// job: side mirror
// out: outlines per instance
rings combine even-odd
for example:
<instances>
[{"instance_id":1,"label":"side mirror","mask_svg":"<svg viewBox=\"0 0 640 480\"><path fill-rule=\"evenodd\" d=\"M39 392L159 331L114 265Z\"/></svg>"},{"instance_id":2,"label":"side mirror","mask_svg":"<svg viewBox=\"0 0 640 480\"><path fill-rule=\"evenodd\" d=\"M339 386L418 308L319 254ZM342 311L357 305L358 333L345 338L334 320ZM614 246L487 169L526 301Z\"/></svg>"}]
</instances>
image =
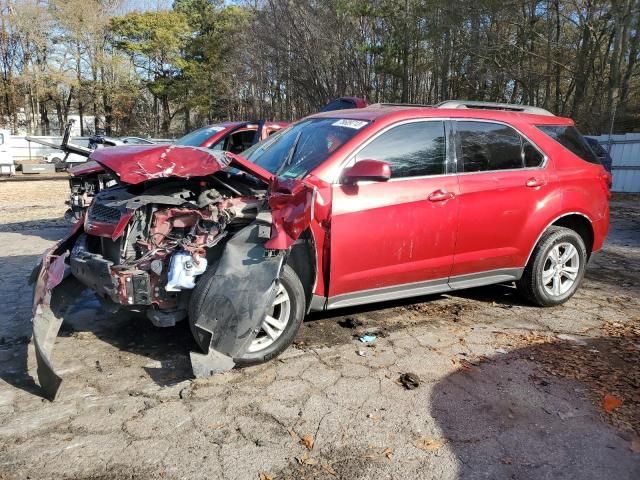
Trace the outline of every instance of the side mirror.
<instances>
[{"instance_id":1,"label":"side mirror","mask_svg":"<svg viewBox=\"0 0 640 480\"><path fill-rule=\"evenodd\" d=\"M383 182L389 180L391 176L391 170L389 164L383 161L373 160L368 159L358 161L351 167L345 169L342 178L342 183L351 185L355 184L359 181L374 181Z\"/></svg>"}]
</instances>

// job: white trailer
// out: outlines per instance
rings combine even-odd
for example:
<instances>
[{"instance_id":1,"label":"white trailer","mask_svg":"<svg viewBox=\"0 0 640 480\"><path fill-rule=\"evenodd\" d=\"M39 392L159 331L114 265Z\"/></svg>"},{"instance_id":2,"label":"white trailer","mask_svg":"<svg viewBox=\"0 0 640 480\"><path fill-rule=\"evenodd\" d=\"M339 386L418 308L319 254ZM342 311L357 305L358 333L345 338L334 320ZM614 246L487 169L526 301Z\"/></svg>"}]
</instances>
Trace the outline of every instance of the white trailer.
<instances>
[{"instance_id":1,"label":"white trailer","mask_svg":"<svg viewBox=\"0 0 640 480\"><path fill-rule=\"evenodd\" d=\"M11 150L10 143L10 138L11 138L9 130L0 130L0 175L6 175L11 176L15 174L15 165Z\"/></svg>"}]
</instances>

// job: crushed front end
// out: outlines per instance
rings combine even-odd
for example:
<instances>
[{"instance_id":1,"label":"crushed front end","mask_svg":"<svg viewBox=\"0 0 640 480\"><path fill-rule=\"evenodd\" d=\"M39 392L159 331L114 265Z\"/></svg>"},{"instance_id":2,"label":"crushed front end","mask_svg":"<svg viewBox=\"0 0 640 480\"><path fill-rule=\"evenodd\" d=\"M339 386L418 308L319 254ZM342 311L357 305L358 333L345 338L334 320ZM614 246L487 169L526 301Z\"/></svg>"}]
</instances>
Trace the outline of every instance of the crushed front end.
<instances>
[{"instance_id":1,"label":"crushed front end","mask_svg":"<svg viewBox=\"0 0 640 480\"><path fill-rule=\"evenodd\" d=\"M154 325L161 327L172 326L189 315L189 300L197 279L206 272L211 272L215 295L210 300L216 313L213 317L193 319L192 330L204 354L191 354L195 375L207 375L233 367L233 358L246 349L276 292L281 267L290 243L269 248L272 237L282 236L281 220L275 221L266 191L272 179L261 171L238 173L238 168L247 168L241 158L237 158L234 171L229 173L229 153L223 159L209 160L209 175L198 162L194 177L182 172L172 175L155 175L150 166L166 171L161 162L172 162L165 156L133 173L141 177L132 183L120 182L95 194L87 211L73 227L70 234L46 253L33 275L34 283L33 335L38 367L38 378L48 398L55 399L61 380L52 366L51 352L69 300L73 300L82 289L91 288L108 310L125 309L144 313ZM180 151L188 164L189 154L201 159L203 152L196 148ZM112 174L122 179L121 171L113 170ZM312 197L310 193L303 198L309 202ZM309 208L303 210L308 218ZM285 237L295 240L291 233Z\"/></svg>"}]
</instances>

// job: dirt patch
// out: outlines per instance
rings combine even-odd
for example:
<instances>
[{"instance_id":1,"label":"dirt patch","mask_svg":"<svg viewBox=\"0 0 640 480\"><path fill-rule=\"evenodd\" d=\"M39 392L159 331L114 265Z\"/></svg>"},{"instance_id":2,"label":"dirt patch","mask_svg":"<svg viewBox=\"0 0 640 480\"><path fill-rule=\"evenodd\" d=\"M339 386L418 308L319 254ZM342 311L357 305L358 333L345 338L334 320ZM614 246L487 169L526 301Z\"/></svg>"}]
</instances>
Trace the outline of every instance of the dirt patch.
<instances>
[{"instance_id":1,"label":"dirt patch","mask_svg":"<svg viewBox=\"0 0 640 480\"><path fill-rule=\"evenodd\" d=\"M68 182L61 180L50 180L50 181L18 182L0 182L0 223L6 228L12 225L33 221L37 224L44 219L61 219L67 208L64 202L68 199L69 186Z\"/></svg>"}]
</instances>

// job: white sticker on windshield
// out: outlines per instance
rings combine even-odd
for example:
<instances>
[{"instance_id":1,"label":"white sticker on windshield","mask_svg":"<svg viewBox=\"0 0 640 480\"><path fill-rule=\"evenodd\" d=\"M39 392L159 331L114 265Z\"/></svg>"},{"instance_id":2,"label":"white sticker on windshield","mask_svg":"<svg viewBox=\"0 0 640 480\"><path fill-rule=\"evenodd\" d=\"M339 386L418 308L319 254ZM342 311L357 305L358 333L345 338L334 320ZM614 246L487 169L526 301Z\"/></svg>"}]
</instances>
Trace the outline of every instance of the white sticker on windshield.
<instances>
[{"instance_id":1,"label":"white sticker on windshield","mask_svg":"<svg viewBox=\"0 0 640 480\"><path fill-rule=\"evenodd\" d=\"M348 119L340 119L332 124L332 126L346 127L349 128L355 129L359 129L366 125L368 123L367 121Z\"/></svg>"}]
</instances>

